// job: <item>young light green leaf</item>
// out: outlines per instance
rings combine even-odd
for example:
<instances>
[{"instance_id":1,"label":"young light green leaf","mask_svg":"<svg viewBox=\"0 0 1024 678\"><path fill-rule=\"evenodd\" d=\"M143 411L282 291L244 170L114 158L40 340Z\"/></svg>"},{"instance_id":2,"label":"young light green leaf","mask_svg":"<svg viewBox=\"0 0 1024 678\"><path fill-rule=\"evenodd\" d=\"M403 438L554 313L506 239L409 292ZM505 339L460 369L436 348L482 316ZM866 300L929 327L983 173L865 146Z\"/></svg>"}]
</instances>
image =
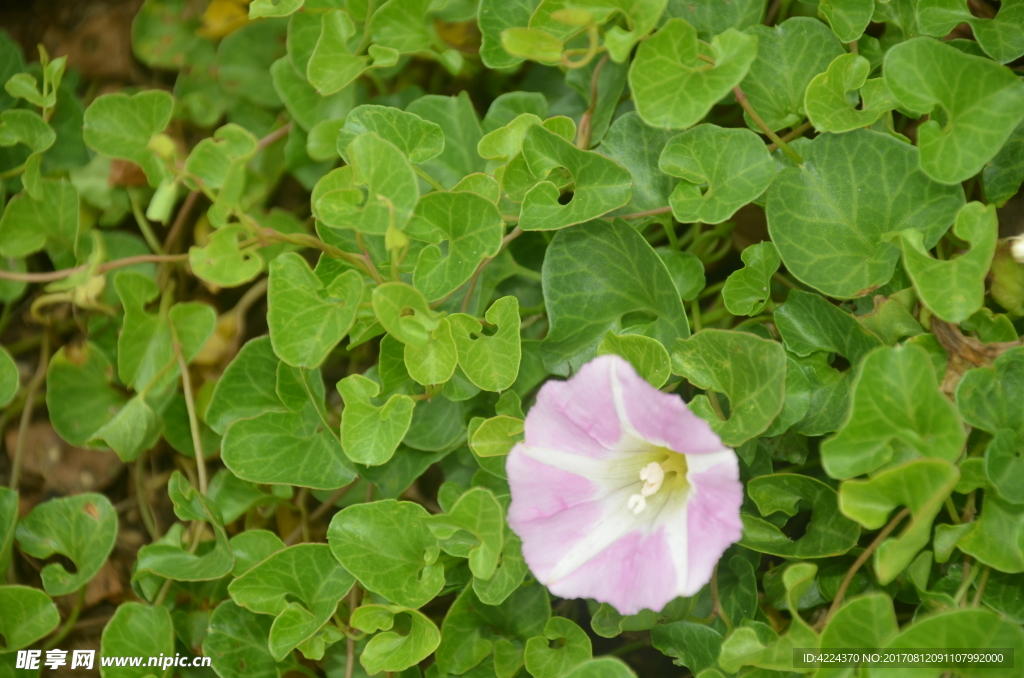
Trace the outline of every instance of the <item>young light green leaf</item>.
<instances>
[{"instance_id":1,"label":"young light green leaf","mask_svg":"<svg viewBox=\"0 0 1024 678\"><path fill-rule=\"evenodd\" d=\"M750 246L742 251L741 256L745 267L730 274L722 291L722 297L728 310L735 315L753 316L759 314L766 307L771 295L771 278L782 263L774 243L767 241Z\"/></svg>"},{"instance_id":2,"label":"young light green leaf","mask_svg":"<svg viewBox=\"0 0 1024 678\"><path fill-rule=\"evenodd\" d=\"M761 195L775 177L775 167L766 147L754 133L741 129L725 129L710 124L698 126L671 139L667 144L658 161L662 172L682 178L669 198L674 216L681 222L719 223L729 218L741 207Z\"/></svg>"},{"instance_id":3,"label":"young light green leaf","mask_svg":"<svg viewBox=\"0 0 1024 678\"><path fill-rule=\"evenodd\" d=\"M967 435L955 406L942 395L927 353L918 346L909 345L895 348L883 347L871 352L864 360L853 386L852 406L843 427L836 436L821 443L822 466L832 478L845 479L871 472L894 460L904 460L922 456L953 462L961 453Z\"/></svg>"},{"instance_id":4,"label":"young light green leaf","mask_svg":"<svg viewBox=\"0 0 1024 678\"><path fill-rule=\"evenodd\" d=\"M45 559L58 553L70 559L75 564L75 571L70 574L61 563L50 563L40 572L44 589L51 595L62 595L74 592L86 584L101 568L113 549L117 534L118 524L116 512L105 495L86 493L69 497L52 499L38 505L19 523L15 535L22 551L36 558Z\"/></svg>"},{"instance_id":5,"label":"young light green leaf","mask_svg":"<svg viewBox=\"0 0 1024 678\"><path fill-rule=\"evenodd\" d=\"M956 184L976 174L999 150L1024 116L1024 86L1012 71L987 59L967 54L933 39L921 37L898 44L886 54L884 70L885 82L902 105L913 111L929 113L939 107L942 123L933 118L918 127L921 169L937 181L947 184Z\"/></svg>"},{"instance_id":6,"label":"young light green leaf","mask_svg":"<svg viewBox=\"0 0 1024 678\"><path fill-rule=\"evenodd\" d=\"M840 514L837 493L823 482L807 476L780 473L756 477L748 482L748 491L762 516L769 517L779 511L791 518L795 516L805 502L810 504L811 519L802 537L793 541L777 526L768 520L745 514L741 514L744 524L744 534L741 544L756 551L789 558L819 558L839 555L847 552L856 545L860 532L856 523Z\"/></svg>"},{"instance_id":7,"label":"young light green leaf","mask_svg":"<svg viewBox=\"0 0 1024 678\"><path fill-rule=\"evenodd\" d=\"M885 525L893 509L901 505L911 509L910 523L903 527L898 537L891 537L882 542L874 554L874 569L879 582L884 585L895 579L911 562L930 537L932 522L960 478L960 473L953 464L942 459L918 459L883 471L868 480L849 480L840 485L839 505L845 515L855 520L868 529L878 529Z\"/></svg>"},{"instance_id":8,"label":"young light green leaf","mask_svg":"<svg viewBox=\"0 0 1024 678\"><path fill-rule=\"evenodd\" d=\"M785 394L786 364L785 352L779 344L745 332L711 329L706 329L685 340L677 339L673 346L672 356L673 372L683 376L697 387L725 394L729 398L730 416L723 422L712 408L707 396L699 394L690 403L690 408L707 421L725 444L735 447L766 430L782 409Z\"/></svg>"},{"instance_id":9,"label":"young light green leaf","mask_svg":"<svg viewBox=\"0 0 1024 678\"><path fill-rule=\"evenodd\" d=\"M499 415L482 421L477 428L471 432L470 445L473 451L477 456L484 457L504 456L508 454L515 443L522 439L524 428L523 419L504 415Z\"/></svg>"},{"instance_id":10,"label":"young light green leaf","mask_svg":"<svg viewBox=\"0 0 1024 678\"><path fill-rule=\"evenodd\" d=\"M55 629L61 621L56 605L43 591L26 586L14 585L0 586L0 609L4 609L4 615L0 619L0 633L5 639L3 652L12 652L32 645Z\"/></svg>"},{"instance_id":11,"label":"young light green leaf","mask_svg":"<svg viewBox=\"0 0 1024 678\"><path fill-rule=\"evenodd\" d=\"M895 108L898 104L882 78L868 80L872 65L865 57L856 54L848 53L837 56L829 65L826 71L815 76L807 87L804 102L807 115L818 131L825 132L845 132L872 125L885 113ZM853 91L859 91L863 106L858 106L856 101L851 102L849 94Z\"/></svg>"},{"instance_id":12,"label":"young light green leaf","mask_svg":"<svg viewBox=\"0 0 1024 678\"><path fill-rule=\"evenodd\" d=\"M344 402L341 424L341 444L347 456L354 462L374 466L386 463L392 456L408 430L412 419L414 403L407 395L393 394L383 406L374 406L370 400L378 395L380 388L375 382L360 375L352 375L338 382L337 389Z\"/></svg>"},{"instance_id":13,"label":"young light green leaf","mask_svg":"<svg viewBox=\"0 0 1024 678\"><path fill-rule=\"evenodd\" d=\"M456 314L449 317L457 351L459 364L471 382L483 390L500 392L510 388L518 375L521 358L520 323L518 298L506 295L493 303L484 316L488 325L498 327L490 337L484 333L481 321L465 314Z\"/></svg>"},{"instance_id":14,"label":"young light green leaf","mask_svg":"<svg viewBox=\"0 0 1024 678\"><path fill-rule=\"evenodd\" d=\"M546 252L543 267L544 294L551 328L542 346L545 367L553 373L567 374L592 358L607 332L644 334L669 347L678 338L689 337L689 328L679 295L665 265L646 241L634 228L622 221L596 221L559 231Z\"/></svg>"},{"instance_id":15,"label":"young light green leaf","mask_svg":"<svg viewBox=\"0 0 1024 678\"><path fill-rule=\"evenodd\" d=\"M170 613L166 607L160 605L150 606L135 602L127 602L120 605L102 631L99 656L142 656L155 657L159 655L174 656L175 635ZM161 677L170 675L170 670L161 667L155 671L145 666L134 667L129 664L118 666L114 663L108 667L100 663L99 667L101 678L143 678L147 676Z\"/></svg>"},{"instance_id":16,"label":"young light green leaf","mask_svg":"<svg viewBox=\"0 0 1024 678\"><path fill-rule=\"evenodd\" d=\"M650 126L668 128L687 128L699 122L715 104L741 82L757 55L757 37L743 34L733 29L728 29L713 38L707 51L716 64L711 68L697 57L701 49L698 43L696 29L684 20L673 18L666 22L654 36L643 42L638 49L629 71L629 82L639 115ZM679 97L674 94L686 90L687 97Z\"/></svg>"},{"instance_id":17,"label":"young light green leaf","mask_svg":"<svg viewBox=\"0 0 1024 678\"><path fill-rule=\"evenodd\" d=\"M528 59L549 66L558 65L562 60L563 42L559 37L539 28L525 27L509 27L500 34L501 45L505 52L521 59Z\"/></svg>"},{"instance_id":18,"label":"young light green leaf","mask_svg":"<svg viewBox=\"0 0 1024 678\"><path fill-rule=\"evenodd\" d=\"M785 168L777 176L768 193L767 212L769 232L789 272L812 287L839 299L866 295L890 280L899 257L899 247L882 239L882 235L908 229L920 230L925 248L933 247L948 227L965 200L960 186L944 186L931 180L918 167L918 150L892 136L867 130L858 130L842 135L823 134L800 148L805 161L802 166Z\"/></svg>"},{"instance_id":19,"label":"young light green leaf","mask_svg":"<svg viewBox=\"0 0 1024 678\"><path fill-rule=\"evenodd\" d=\"M353 612L350 623L354 627L368 633L384 630L369 640L360 656L360 662L370 675L385 671L393 672L402 671L417 664L431 654L441 641L440 632L432 621L419 611L399 606L363 605ZM398 615L406 615L409 622L407 632L399 633L391 631Z\"/></svg>"},{"instance_id":20,"label":"young light green leaf","mask_svg":"<svg viewBox=\"0 0 1024 678\"><path fill-rule=\"evenodd\" d=\"M269 633L269 649L275 660L280 661L293 649L313 636L333 615L338 603L347 593L354 582L354 577L338 564L326 544L300 544L275 553L230 583L228 590L234 602L252 611L276 617Z\"/></svg>"},{"instance_id":21,"label":"young light green leaf","mask_svg":"<svg viewBox=\"0 0 1024 678\"><path fill-rule=\"evenodd\" d=\"M411 217L419 197L416 176L403 151L374 132L366 132L357 137L347 145L344 155L349 159L351 169L343 168L327 175L314 190L314 205L320 219L328 226L350 229L369 234L384 235L390 227L402 230ZM366 186L365 197L360 186Z\"/></svg>"},{"instance_id":22,"label":"young light green leaf","mask_svg":"<svg viewBox=\"0 0 1024 678\"><path fill-rule=\"evenodd\" d=\"M412 163L417 164L425 162L437 156L443 151L445 144L444 132L437 124L425 120L414 114L393 107L366 104L355 108L348 114L337 137L338 150L347 160L347 145L362 133L373 132L400 149Z\"/></svg>"},{"instance_id":23,"label":"young light green leaf","mask_svg":"<svg viewBox=\"0 0 1024 678\"><path fill-rule=\"evenodd\" d=\"M186 183L190 189L198 190L204 187L208 189L223 189L232 179L237 183L238 179L232 177L232 173L244 175L244 163L256 153L258 140L252 133L236 124L228 124L217 129L211 137L202 140L193 148L185 162Z\"/></svg>"},{"instance_id":24,"label":"young light green leaf","mask_svg":"<svg viewBox=\"0 0 1024 678\"><path fill-rule=\"evenodd\" d=\"M196 276L209 283L221 287L235 287L250 281L258 275L263 268L263 261L257 248L253 247L243 250L239 248L240 241L245 239L248 232L239 225L228 225L212 233L208 243L202 247L192 246L189 250L189 264Z\"/></svg>"},{"instance_id":25,"label":"young light green leaf","mask_svg":"<svg viewBox=\"0 0 1024 678\"><path fill-rule=\"evenodd\" d=\"M525 663L527 670L536 678L559 678L592 657L592 647L590 639L582 629L570 620L559 617L553 617L545 624L543 635L527 641L525 651ZM551 641L562 641L562 645L552 648Z\"/></svg>"},{"instance_id":26,"label":"young light green leaf","mask_svg":"<svg viewBox=\"0 0 1024 678\"><path fill-rule=\"evenodd\" d=\"M445 384L455 372L459 357L457 347L448 317L440 319L437 328L428 333L428 342L420 347L408 342L404 348L404 359L410 378L423 385Z\"/></svg>"},{"instance_id":27,"label":"young light green leaf","mask_svg":"<svg viewBox=\"0 0 1024 678\"><path fill-rule=\"evenodd\" d=\"M308 60L305 73L309 83L323 96L331 95L344 89L370 66L372 61L371 57L355 55L349 50L348 41L356 32L355 25L347 12L339 9L332 9L323 14L320 36ZM388 57L381 61L391 61Z\"/></svg>"},{"instance_id":28,"label":"young light green leaf","mask_svg":"<svg viewBox=\"0 0 1024 678\"><path fill-rule=\"evenodd\" d=\"M41 199L40 166L44 151L51 147L56 139L56 135L52 128L35 112L18 109L0 112L0 147L9 147L20 143L28 146L32 152L25 161L22 182L27 193L36 200Z\"/></svg>"},{"instance_id":29,"label":"young light green leaf","mask_svg":"<svg viewBox=\"0 0 1024 678\"><path fill-rule=\"evenodd\" d=\"M886 647L900 632L892 600L884 593L871 593L848 601L832 616L822 633L821 642L823 647L839 649L869 647ZM828 678L831 674L822 672Z\"/></svg>"},{"instance_id":30,"label":"young light green leaf","mask_svg":"<svg viewBox=\"0 0 1024 678\"><path fill-rule=\"evenodd\" d=\"M741 86L751 105L769 128L775 130L798 125L805 115L805 91L814 77L826 70L831 60L844 53L842 45L823 23L813 18L797 16L789 19L774 27L755 25L744 32L757 37L757 57L753 62ZM746 113L746 123L753 129L760 131Z\"/></svg>"},{"instance_id":31,"label":"young light green leaf","mask_svg":"<svg viewBox=\"0 0 1024 678\"><path fill-rule=\"evenodd\" d=\"M431 310L422 294L413 287L400 283L386 283L375 288L372 294L373 308L380 323L390 335L402 343L423 346L429 341L429 333L436 329L440 322L438 314Z\"/></svg>"},{"instance_id":32,"label":"young light green leaf","mask_svg":"<svg viewBox=\"0 0 1024 678\"><path fill-rule=\"evenodd\" d=\"M436 301L456 290L470 278L482 260L497 254L501 246L503 231L503 222L495 204L485 198L471 192L448 192L436 191L422 197L416 205L415 214L406 229L412 234L430 235L429 244L420 251L413 277L413 285L424 294L428 301ZM441 242L447 242L447 253L442 255Z\"/></svg>"},{"instance_id":33,"label":"young light green leaf","mask_svg":"<svg viewBox=\"0 0 1024 678\"><path fill-rule=\"evenodd\" d=\"M631 195L631 180L629 172L613 161L595 152L581 150L559 135L535 124L527 130L523 139L523 155L530 172L536 177L547 177L554 168L565 167L572 176L575 185L568 204L561 204L559 188L551 181L543 180L532 187L525 195L520 216L519 227L524 230L553 230L590 220L628 203Z\"/></svg>"},{"instance_id":34,"label":"young light green leaf","mask_svg":"<svg viewBox=\"0 0 1024 678\"><path fill-rule=\"evenodd\" d=\"M254 0L249 6L249 18L254 19L266 17L280 17L292 14L302 8L304 0Z\"/></svg>"},{"instance_id":35,"label":"young light green leaf","mask_svg":"<svg viewBox=\"0 0 1024 678\"><path fill-rule=\"evenodd\" d=\"M350 269L338 275L327 285L308 267L305 260L296 253L284 253L270 264L267 320L275 353L285 362L293 366L314 368L318 366L349 331L353 325L363 289L362 277L357 271Z\"/></svg>"},{"instance_id":36,"label":"young light green leaf","mask_svg":"<svg viewBox=\"0 0 1024 678\"><path fill-rule=\"evenodd\" d=\"M642 377L657 388L661 388L667 381L671 374L671 359L668 352L662 344L657 340L647 336L630 334L620 335L610 330L602 340L597 349L596 355L615 354L625 358Z\"/></svg>"},{"instance_id":37,"label":"young light green leaf","mask_svg":"<svg viewBox=\"0 0 1024 678\"><path fill-rule=\"evenodd\" d=\"M170 120L173 107L173 98L166 92L159 90L146 90L131 96L123 93L104 94L96 98L85 111L83 137L86 144L94 150L109 156L132 161L142 168L151 186L156 187L169 174L164 161L156 151L166 144L154 143L154 137L164 131Z\"/></svg>"},{"instance_id":38,"label":"young light green leaf","mask_svg":"<svg viewBox=\"0 0 1024 678\"><path fill-rule=\"evenodd\" d=\"M383 500L376 502L351 506L336 514L332 520L327 535L332 552L348 572L352 573L364 587L398 604L416 609L435 597L442 589L444 582L444 567L436 562L439 552L436 541L427 527L428 513L418 503Z\"/></svg>"},{"instance_id":39,"label":"young light green leaf","mask_svg":"<svg viewBox=\"0 0 1024 678\"><path fill-rule=\"evenodd\" d=\"M934 259L924 247L921 232L913 230L900 232L906 269L924 303L940 318L952 323L964 321L980 309L984 301L985 281L995 250L999 231L995 207L972 201L960 210L953 228L954 235L969 244L971 250L947 261Z\"/></svg>"},{"instance_id":40,"label":"young light green leaf","mask_svg":"<svg viewBox=\"0 0 1024 678\"><path fill-rule=\"evenodd\" d=\"M506 29L518 26L523 27L527 26L539 0L515 0L515 2L502 2L498 0L481 0L478 11L478 25L481 35L480 57L486 67L493 69L507 68L519 64L523 59L509 54L502 46L501 36Z\"/></svg>"},{"instance_id":41,"label":"young light green leaf","mask_svg":"<svg viewBox=\"0 0 1024 678\"><path fill-rule=\"evenodd\" d=\"M366 29L370 33L374 44L387 47L405 53L430 50L433 45L432 36L426 25L424 18L430 3L426 0L389 0L376 10Z\"/></svg>"},{"instance_id":42,"label":"young light green leaf","mask_svg":"<svg viewBox=\"0 0 1024 678\"><path fill-rule=\"evenodd\" d=\"M504 512L501 505L490 490L480 487L475 487L464 493L446 513L430 517L426 525L445 551L459 557L468 557L470 570L476 578L487 581L494 575L504 542ZM461 535L464 531L473 536L467 541Z\"/></svg>"}]
</instances>

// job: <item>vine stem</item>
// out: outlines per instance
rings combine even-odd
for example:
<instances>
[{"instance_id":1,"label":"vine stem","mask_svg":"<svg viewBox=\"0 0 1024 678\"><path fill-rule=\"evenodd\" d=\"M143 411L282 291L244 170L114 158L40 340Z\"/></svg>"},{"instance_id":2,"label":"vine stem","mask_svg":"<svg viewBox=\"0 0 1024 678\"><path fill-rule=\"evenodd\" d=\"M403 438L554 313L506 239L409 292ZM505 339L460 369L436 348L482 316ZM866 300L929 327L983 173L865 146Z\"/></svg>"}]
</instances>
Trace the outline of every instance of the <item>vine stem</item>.
<instances>
[{"instance_id":1,"label":"vine stem","mask_svg":"<svg viewBox=\"0 0 1024 678\"><path fill-rule=\"evenodd\" d=\"M146 494L144 470L144 460L148 458L148 451L144 451L136 458L135 469L135 484L137 503L142 521L150 537L152 542L156 542L162 535L161 535Z\"/></svg>"},{"instance_id":2,"label":"vine stem","mask_svg":"<svg viewBox=\"0 0 1024 678\"><path fill-rule=\"evenodd\" d=\"M592 129L592 118L597 106L598 96L599 76L606 64L610 58L610 54L605 54L595 66L591 76L590 88L591 90L591 100L588 108L581 117L577 138L577 147L583 150L587 150L590 144Z\"/></svg>"},{"instance_id":3,"label":"vine stem","mask_svg":"<svg viewBox=\"0 0 1024 678\"><path fill-rule=\"evenodd\" d=\"M64 279L89 268L89 264L84 264L77 267L44 273L23 273L0 270L0 280L9 280L21 282L51 282ZM103 273L120 268L141 263L155 263L178 262L189 259L187 254L171 255L152 255L138 255L110 261L100 265L97 269L97 273Z\"/></svg>"},{"instance_id":4,"label":"vine stem","mask_svg":"<svg viewBox=\"0 0 1024 678\"><path fill-rule=\"evenodd\" d=\"M163 246L164 252L169 252L175 243L180 234L189 215L197 202L200 192L198 191L191 191L185 198L165 239Z\"/></svg>"},{"instance_id":5,"label":"vine stem","mask_svg":"<svg viewBox=\"0 0 1024 678\"><path fill-rule=\"evenodd\" d=\"M321 517L329 510L357 484L358 479L334 491L334 493L320 504L313 512L309 514L308 519L311 522L315 521ZM302 534L302 526L298 525L284 540L286 546L294 545Z\"/></svg>"},{"instance_id":6,"label":"vine stem","mask_svg":"<svg viewBox=\"0 0 1024 678\"><path fill-rule=\"evenodd\" d=\"M990 575L991 569L989 566L985 566L983 570L973 598L971 604L972 607L978 607L980 604Z\"/></svg>"},{"instance_id":7,"label":"vine stem","mask_svg":"<svg viewBox=\"0 0 1024 678\"><path fill-rule=\"evenodd\" d=\"M200 493L205 496L208 488L207 473L204 451L202 447L201 434L195 406L190 374L183 354L179 350L177 359L182 379L182 384L194 450L197 462L199 486Z\"/></svg>"},{"instance_id":8,"label":"vine stem","mask_svg":"<svg viewBox=\"0 0 1024 678\"><path fill-rule=\"evenodd\" d=\"M808 120L781 137L782 141L788 142L798 138L804 134L807 131L813 127L813 124ZM774 142L768 146L769 153L779 148Z\"/></svg>"},{"instance_id":9,"label":"vine stem","mask_svg":"<svg viewBox=\"0 0 1024 678\"><path fill-rule=\"evenodd\" d=\"M288 122L280 128L271 132L267 135L259 140L257 144L257 149L264 149L289 134L291 129L292 123Z\"/></svg>"},{"instance_id":10,"label":"vine stem","mask_svg":"<svg viewBox=\"0 0 1024 678\"><path fill-rule=\"evenodd\" d=\"M671 212L671 206L666 206L638 212L622 215L601 217L608 220L617 218L626 219L626 220L644 218L654 216Z\"/></svg>"},{"instance_id":11,"label":"vine stem","mask_svg":"<svg viewBox=\"0 0 1024 678\"><path fill-rule=\"evenodd\" d=\"M49 359L49 329L44 329L40 348L39 359L36 371L27 387L25 403L21 415L15 447L15 452L11 470L10 487L13 491L17 491L20 478L28 427L30 425L35 405L35 398L36 392L45 380Z\"/></svg>"},{"instance_id":12,"label":"vine stem","mask_svg":"<svg viewBox=\"0 0 1024 678\"><path fill-rule=\"evenodd\" d=\"M910 508L904 508L892 518L886 526L882 529L871 543L859 556L847 572L826 615L817 627L822 629L840 608L845 594L857 572L887 537L892 533L902 520L910 514Z\"/></svg>"},{"instance_id":13,"label":"vine stem","mask_svg":"<svg viewBox=\"0 0 1024 678\"><path fill-rule=\"evenodd\" d=\"M748 115L767 137L792 160L798 164L803 164L803 158L798 154L781 138L771 129L752 107L742 89L738 85L733 88L733 92L739 104Z\"/></svg>"}]
</instances>

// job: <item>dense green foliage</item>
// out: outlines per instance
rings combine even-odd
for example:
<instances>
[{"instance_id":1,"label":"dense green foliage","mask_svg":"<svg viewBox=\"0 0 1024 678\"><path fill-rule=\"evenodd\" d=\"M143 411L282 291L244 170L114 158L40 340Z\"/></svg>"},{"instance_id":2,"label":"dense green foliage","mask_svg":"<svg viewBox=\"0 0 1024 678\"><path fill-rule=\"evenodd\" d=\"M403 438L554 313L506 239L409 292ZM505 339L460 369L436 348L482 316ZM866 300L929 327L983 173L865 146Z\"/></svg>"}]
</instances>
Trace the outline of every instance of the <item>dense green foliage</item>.
<instances>
[{"instance_id":1,"label":"dense green foliage","mask_svg":"<svg viewBox=\"0 0 1024 678\"><path fill-rule=\"evenodd\" d=\"M1012 201L1024 179L1024 3L1017 0L670 0L251 0L145 0L133 23L132 48L156 85L102 93L43 50L27 64L17 45L0 32L0 401L10 463L0 511L0 676L14 675L15 649L70 646L81 619L108 617L101 639L103 655L206 654L219 678L275 678L283 675L573 678L791 676L793 647L1013 647L1018 668L965 670L963 676L1020 677L1024 638L1024 270L1011 253ZM723 556L711 585L662 609L624 617L605 603L555 600L529 573L518 536L505 524L510 495L504 464L541 384L608 352L622 355L654 386L681 396L741 458L744 537ZM29 469L35 430L51 430L84 455L116 455L125 472L93 492L54 492ZM94 608L89 585L117 558L125 591L117 611ZM154 669L102 667L103 678L143 678ZM798 670L824 678L869 674L826 668ZM132 548L117 538L129 527L146 536ZM181 676L211 675L211 669L176 668Z\"/></svg>"}]
</instances>

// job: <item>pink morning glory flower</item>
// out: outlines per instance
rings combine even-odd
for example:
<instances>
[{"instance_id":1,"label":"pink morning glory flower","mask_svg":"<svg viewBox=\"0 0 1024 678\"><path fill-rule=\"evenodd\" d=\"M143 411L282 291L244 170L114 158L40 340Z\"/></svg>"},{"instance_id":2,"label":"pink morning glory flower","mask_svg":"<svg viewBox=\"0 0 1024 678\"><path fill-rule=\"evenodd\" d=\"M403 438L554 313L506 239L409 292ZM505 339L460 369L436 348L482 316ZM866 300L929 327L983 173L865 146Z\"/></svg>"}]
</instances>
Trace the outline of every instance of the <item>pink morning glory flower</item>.
<instances>
[{"instance_id":1,"label":"pink morning glory flower","mask_svg":"<svg viewBox=\"0 0 1024 678\"><path fill-rule=\"evenodd\" d=\"M611 604L622 614L634 614L645 608L658 611L677 596L693 596L710 580L714 567L727 547L741 538L742 528L739 511L743 496L736 453L724 445L706 422L691 412L680 397L659 391L642 379L625 360L611 354L594 359L566 382L551 381L543 386L525 421L525 439L510 452L506 466L512 498L507 521L522 541L524 557L534 575L555 595L567 598L587 597Z\"/></svg>"}]
</instances>

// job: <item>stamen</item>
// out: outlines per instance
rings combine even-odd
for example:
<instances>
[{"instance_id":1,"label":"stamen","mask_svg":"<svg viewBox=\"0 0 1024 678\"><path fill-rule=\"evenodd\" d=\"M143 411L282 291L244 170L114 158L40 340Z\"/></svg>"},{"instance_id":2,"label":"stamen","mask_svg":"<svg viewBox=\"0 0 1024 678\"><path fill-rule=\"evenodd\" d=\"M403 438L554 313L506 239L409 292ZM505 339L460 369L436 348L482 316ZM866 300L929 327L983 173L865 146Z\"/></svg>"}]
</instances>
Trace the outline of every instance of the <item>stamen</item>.
<instances>
[{"instance_id":1,"label":"stamen","mask_svg":"<svg viewBox=\"0 0 1024 678\"><path fill-rule=\"evenodd\" d=\"M646 500L641 494L635 494L630 496L626 507L635 514L640 514L646 507Z\"/></svg>"},{"instance_id":2,"label":"stamen","mask_svg":"<svg viewBox=\"0 0 1024 678\"><path fill-rule=\"evenodd\" d=\"M665 477L665 472L662 466L655 462L651 462L640 471L640 479L646 481L641 492L644 497L650 496L656 493L661 487Z\"/></svg>"}]
</instances>

